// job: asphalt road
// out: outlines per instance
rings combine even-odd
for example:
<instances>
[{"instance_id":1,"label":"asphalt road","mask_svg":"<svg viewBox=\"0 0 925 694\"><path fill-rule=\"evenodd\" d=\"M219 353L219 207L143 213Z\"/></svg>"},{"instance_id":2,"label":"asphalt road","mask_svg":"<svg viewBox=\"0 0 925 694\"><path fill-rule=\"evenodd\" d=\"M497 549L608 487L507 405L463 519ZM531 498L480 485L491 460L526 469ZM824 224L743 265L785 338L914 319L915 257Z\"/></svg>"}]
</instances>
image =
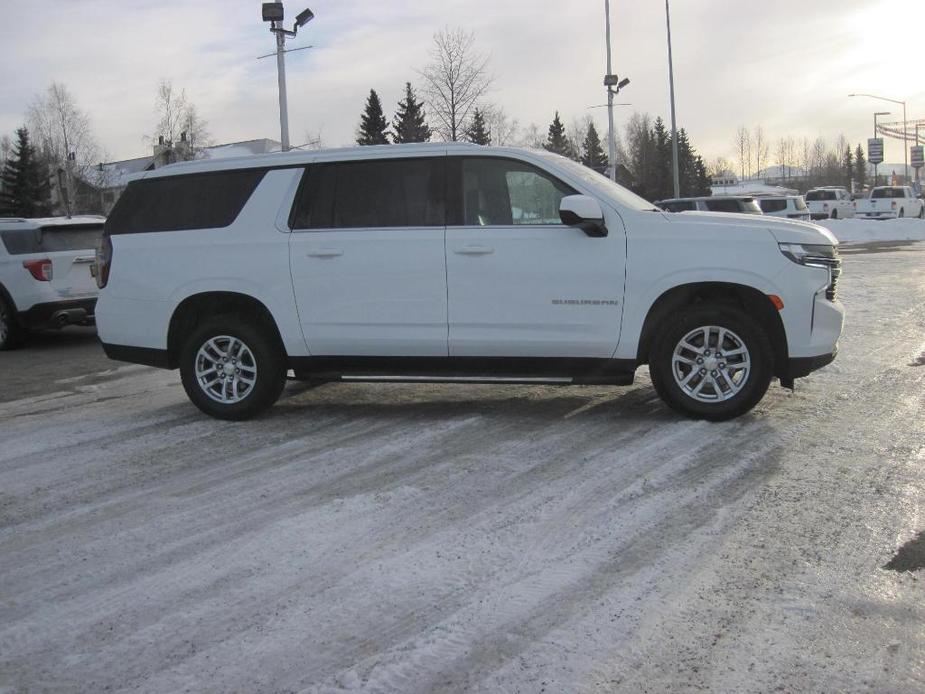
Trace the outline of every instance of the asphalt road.
<instances>
[{"instance_id":1,"label":"asphalt road","mask_svg":"<svg viewBox=\"0 0 925 694\"><path fill-rule=\"evenodd\" d=\"M294 383L268 417L242 425L209 420L187 403L176 373L106 362L90 330L46 335L17 353L0 353L0 692L129 690L154 692L435 691L575 692L752 691L923 691L925 682L925 572L882 568L909 542L899 566L915 569L915 537L925 526L925 244L847 254L841 294L850 314L838 361L787 391L775 386L755 411L733 422L712 424L681 419L658 402L644 369L633 388L331 384L312 390Z\"/></svg>"}]
</instances>

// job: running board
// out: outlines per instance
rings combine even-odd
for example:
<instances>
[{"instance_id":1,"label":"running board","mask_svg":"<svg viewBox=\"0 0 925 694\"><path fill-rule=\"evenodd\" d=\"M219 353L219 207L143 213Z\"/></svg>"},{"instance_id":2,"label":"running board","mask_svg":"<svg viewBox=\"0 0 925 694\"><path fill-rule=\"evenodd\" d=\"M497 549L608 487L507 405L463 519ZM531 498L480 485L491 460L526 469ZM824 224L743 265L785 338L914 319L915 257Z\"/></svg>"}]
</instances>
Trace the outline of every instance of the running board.
<instances>
[{"instance_id":1,"label":"running board","mask_svg":"<svg viewBox=\"0 0 925 694\"><path fill-rule=\"evenodd\" d=\"M387 375L365 374L340 375L340 381L379 382L439 383L492 384L536 384L559 385L572 385L575 381L570 377L529 377L473 376L416 375Z\"/></svg>"}]
</instances>

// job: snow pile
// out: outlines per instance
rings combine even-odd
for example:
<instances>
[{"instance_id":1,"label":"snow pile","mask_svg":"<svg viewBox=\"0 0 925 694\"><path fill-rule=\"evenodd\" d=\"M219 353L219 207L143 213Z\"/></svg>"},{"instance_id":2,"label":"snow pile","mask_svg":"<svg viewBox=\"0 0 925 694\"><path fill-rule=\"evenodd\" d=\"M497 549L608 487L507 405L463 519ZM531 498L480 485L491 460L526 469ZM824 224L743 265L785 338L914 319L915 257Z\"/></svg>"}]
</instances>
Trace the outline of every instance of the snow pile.
<instances>
[{"instance_id":1,"label":"snow pile","mask_svg":"<svg viewBox=\"0 0 925 694\"><path fill-rule=\"evenodd\" d=\"M925 240L925 220L911 219L872 220L864 219L827 219L816 222L829 229L841 243L863 243L889 241L920 241Z\"/></svg>"}]
</instances>

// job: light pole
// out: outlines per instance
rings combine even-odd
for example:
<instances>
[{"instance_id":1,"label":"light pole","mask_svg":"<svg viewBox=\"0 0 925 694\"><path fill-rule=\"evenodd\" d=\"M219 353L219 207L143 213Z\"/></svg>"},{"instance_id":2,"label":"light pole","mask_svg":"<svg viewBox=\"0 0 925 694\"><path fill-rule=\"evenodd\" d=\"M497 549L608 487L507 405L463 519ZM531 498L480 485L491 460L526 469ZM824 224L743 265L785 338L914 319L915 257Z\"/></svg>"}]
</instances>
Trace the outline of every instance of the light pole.
<instances>
[{"instance_id":1,"label":"light pole","mask_svg":"<svg viewBox=\"0 0 925 694\"><path fill-rule=\"evenodd\" d=\"M605 0L606 43L607 55L607 72L604 79L604 85L607 89L608 99L607 105L608 111L608 129L609 161L610 177L612 181L616 182L617 176L616 148L614 118L614 98L620 90L629 84L630 80L625 78L621 80L612 71L611 25L610 20L610 0Z\"/></svg>"},{"instance_id":2,"label":"light pole","mask_svg":"<svg viewBox=\"0 0 925 694\"><path fill-rule=\"evenodd\" d=\"M680 193L679 172L678 139L676 120L675 98L673 72L673 63L671 33L669 0L665 0L668 51L670 98L672 137L673 177L674 198L680 198Z\"/></svg>"},{"instance_id":3,"label":"light pole","mask_svg":"<svg viewBox=\"0 0 925 694\"><path fill-rule=\"evenodd\" d=\"M874 131L873 138L877 139L878 133L878 125L877 121L879 116L891 115L891 112L876 112L873 114L874 120ZM875 170L874 183L873 187L876 187L878 184L878 165L876 162L874 165Z\"/></svg>"},{"instance_id":4,"label":"light pole","mask_svg":"<svg viewBox=\"0 0 925 694\"><path fill-rule=\"evenodd\" d=\"M306 9L297 15L292 30L283 29L284 11L282 2L264 2L262 6L262 21L270 23L270 31L276 35L277 47L276 51L278 75L281 141L281 148L284 152L290 150L290 144L288 118L288 107L285 68L285 44L287 37L295 37L299 29L314 18L314 14L310 9Z\"/></svg>"},{"instance_id":5,"label":"light pole","mask_svg":"<svg viewBox=\"0 0 925 694\"><path fill-rule=\"evenodd\" d=\"M903 141L905 178L907 183L909 179L908 144L907 115L906 117L906 102L885 97L869 94L849 94L849 97L861 96L903 105Z\"/></svg>"}]
</instances>

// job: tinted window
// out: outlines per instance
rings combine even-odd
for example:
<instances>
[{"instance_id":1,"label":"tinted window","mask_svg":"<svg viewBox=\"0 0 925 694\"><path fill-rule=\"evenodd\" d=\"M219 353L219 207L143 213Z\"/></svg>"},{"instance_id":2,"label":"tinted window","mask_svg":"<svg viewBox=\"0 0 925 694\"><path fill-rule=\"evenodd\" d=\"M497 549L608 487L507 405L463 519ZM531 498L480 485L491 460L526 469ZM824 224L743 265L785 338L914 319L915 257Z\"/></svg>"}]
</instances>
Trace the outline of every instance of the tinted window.
<instances>
[{"instance_id":1,"label":"tinted window","mask_svg":"<svg viewBox=\"0 0 925 694\"><path fill-rule=\"evenodd\" d=\"M806 195L806 201L822 201L837 200L835 191L809 191Z\"/></svg>"},{"instance_id":2,"label":"tinted window","mask_svg":"<svg viewBox=\"0 0 925 694\"><path fill-rule=\"evenodd\" d=\"M108 234L119 234L218 228L231 225L265 174L263 169L246 169L138 180L130 183L114 207L106 223Z\"/></svg>"},{"instance_id":3,"label":"tinted window","mask_svg":"<svg viewBox=\"0 0 925 694\"><path fill-rule=\"evenodd\" d=\"M761 210L765 213L770 213L784 211L787 207L787 199L780 200L778 199L763 199L759 202Z\"/></svg>"},{"instance_id":4,"label":"tinted window","mask_svg":"<svg viewBox=\"0 0 925 694\"><path fill-rule=\"evenodd\" d=\"M711 200L709 199L705 201L708 210L716 212L724 212L737 213L741 211L740 201L728 199Z\"/></svg>"},{"instance_id":5,"label":"tinted window","mask_svg":"<svg viewBox=\"0 0 925 694\"><path fill-rule=\"evenodd\" d=\"M657 204L662 209L672 213L697 210L695 201L665 201Z\"/></svg>"},{"instance_id":6,"label":"tinted window","mask_svg":"<svg viewBox=\"0 0 925 694\"><path fill-rule=\"evenodd\" d=\"M66 251L93 251L97 246L102 234L103 225L78 225L45 227L39 230L11 230L0 232L3 243L9 253L13 255L48 253Z\"/></svg>"},{"instance_id":7,"label":"tinted window","mask_svg":"<svg viewBox=\"0 0 925 694\"><path fill-rule=\"evenodd\" d=\"M562 197L575 194L573 189L542 171L528 164L511 160L490 158L466 158L462 164L462 179L464 212L463 223L468 226L539 225L562 224L558 213Z\"/></svg>"},{"instance_id":8,"label":"tinted window","mask_svg":"<svg viewBox=\"0 0 925 694\"><path fill-rule=\"evenodd\" d=\"M905 198L905 191L901 188L880 188L874 190L871 195L871 199L888 198Z\"/></svg>"},{"instance_id":9,"label":"tinted window","mask_svg":"<svg viewBox=\"0 0 925 694\"><path fill-rule=\"evenodd\" d=\"M445 226L445 188L444 175L445 163L443 158L423 159L374 160L313 165L306 173L290 217L290 227L297 229L412 227Z\"/></svg>"}]
</instances>

